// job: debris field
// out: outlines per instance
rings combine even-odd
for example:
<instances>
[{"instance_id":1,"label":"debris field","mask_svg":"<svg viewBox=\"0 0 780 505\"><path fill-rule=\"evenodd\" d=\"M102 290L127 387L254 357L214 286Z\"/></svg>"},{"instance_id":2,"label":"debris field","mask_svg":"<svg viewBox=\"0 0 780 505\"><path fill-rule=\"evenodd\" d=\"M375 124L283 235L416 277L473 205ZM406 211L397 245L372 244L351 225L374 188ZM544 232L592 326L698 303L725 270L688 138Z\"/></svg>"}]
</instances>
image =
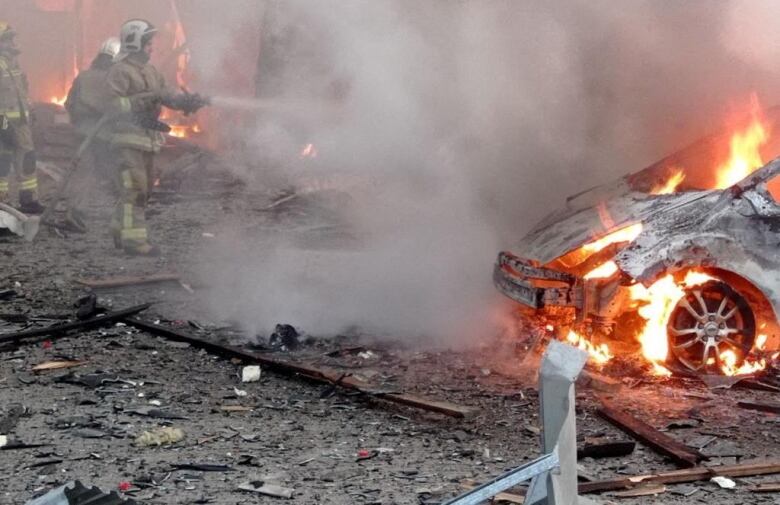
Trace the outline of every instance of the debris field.
<instances>
[{"instance_id":1,"label":"debris field","mask_svg":"<svg viewBox=\"0 0 780 505\"><path fill-rule=\"evenodd\" d=\"M327 339L317 337L317 329L279 326L275 335L245 335L239 327L204 310L201 294L210 288L192 267L213 241L219 241L219 215L238 214L255 233L306 235L306 225L321 220L324 198L312 203L312 195L290 198L287 188L252 189L223 174L196 188L158 189L150 207L151 220L166 250L161 258L117 258L102 223L110 212L110 193L98 190L88 209L89 232L82 236L45 227L32 243L11 235L0 238L0 253L8 266L0 277L0 332L2 337L72 321L87 323L101 316L152 302L150 308L67 332L55 331L28 338L3 338L0 350L0 475L5 476L0 503L20 504L74 479L143 503L296 503L435 504L540 455L540 429L536 368L544 337L533 323L524 326L520 340L501 335L483 336L466 349L417 346L356 334ZM775 503L780 481L780 462L775 458L780 387L772 368L754 379L705 384L698 379L644 375L633 363L613 362L605 370L589 365L576 386L580 492L605 503ZM519 487L497 497L495 502L520 503L524 489ZM330 245L334 238L315 235L308 240Z\"/></svg>"}]
</instances>

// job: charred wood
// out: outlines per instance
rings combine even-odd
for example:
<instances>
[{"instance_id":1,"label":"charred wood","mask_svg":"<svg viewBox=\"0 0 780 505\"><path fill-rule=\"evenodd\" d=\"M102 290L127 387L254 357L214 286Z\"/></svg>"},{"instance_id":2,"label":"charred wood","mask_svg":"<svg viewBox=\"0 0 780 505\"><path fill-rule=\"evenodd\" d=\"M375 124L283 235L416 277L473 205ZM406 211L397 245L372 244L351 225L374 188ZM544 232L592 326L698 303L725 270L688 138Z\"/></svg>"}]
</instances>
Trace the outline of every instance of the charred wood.
<instances>
[{"instance_id":1,"label":"charred wood","mask_svg":"<svg viewBox=\"0 0 780 505\"><path fill-rule=\"evenodd\" d=\"M685 467L695 466L701 460L707 458L698 451L678 441L625 412L620 411L604 403L597 411L598 415L623 431L659 453L672 459L678 466Z\"/></svg>"}]
</instances>

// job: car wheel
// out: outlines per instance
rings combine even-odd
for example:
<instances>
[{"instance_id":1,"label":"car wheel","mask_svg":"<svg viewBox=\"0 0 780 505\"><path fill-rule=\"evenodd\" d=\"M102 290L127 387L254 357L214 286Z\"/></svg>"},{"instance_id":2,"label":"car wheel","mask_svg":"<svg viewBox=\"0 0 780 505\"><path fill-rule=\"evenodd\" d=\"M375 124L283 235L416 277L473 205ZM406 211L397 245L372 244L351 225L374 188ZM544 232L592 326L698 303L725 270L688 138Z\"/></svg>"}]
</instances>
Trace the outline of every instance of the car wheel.
<instances>
[{"instance_id":1,"label":"car wheel","mask_svg":"<svg viewBox=\"0 0 780 505\"><path fill-rule=\"evenodd\" d=\"M721 373L721 357L723 352L732 351L740 364L753 347L756 331L754 314L745 298L724 282L714 280L686 290L685 295L677 304L671 314L667 328L669 347L674 358L688 369L700 373Z\"/></svg>"}]
</instances>

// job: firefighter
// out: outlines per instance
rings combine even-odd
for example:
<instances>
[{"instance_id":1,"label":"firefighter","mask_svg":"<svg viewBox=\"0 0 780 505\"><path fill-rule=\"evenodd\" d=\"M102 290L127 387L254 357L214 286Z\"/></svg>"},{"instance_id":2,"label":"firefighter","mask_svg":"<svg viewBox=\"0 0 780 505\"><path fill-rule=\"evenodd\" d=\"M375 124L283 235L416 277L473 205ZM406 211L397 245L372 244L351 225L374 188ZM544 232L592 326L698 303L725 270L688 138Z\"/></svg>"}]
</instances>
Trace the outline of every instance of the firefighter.
<instances>
[{"instance_id":1,"label":"firefighter","mask_svg":"<svg viewBox=\"0 0 780 505\"><path fill-rule=\"evenodd\" d=\"M91 136L89 143L89 151L93 166L102 175L113 179L112 160L108 141L109 137L107 129L101 127L100 120L108 110L107 106L111 99L106 83L108 72L120 50L120 42L118 38L112 37L103 42L89 68L79 73L69 91L65 104L71 122L81 134L87 137ZM72 185L76 187L75 194L70 195L66 217L66 223L77 231L86 231L83 212L78 206L83 196L83 189L90 184L84 177L89 174L81 171L79 180Z\"/></svg>"},{"instance_id":2,"label":"firefighter","mask_svg":"<svg viewBox=\"0 0 780 505\"><path fill-rule=\"evenodd\" d=\"M206 100L195 94L177 92L168 87L159 71L149 62L153 49L153 41L157 30L150 22L139 19L126 21L121 28L120 34L121 48L107 76L107 84L112 97L112 108L118 115L111 122L111 145L121 195L116 209L112 227L115 245L131 255L153 256L159 254L159 249L149 243L145 212L152 182L154 155L158 152L164 140L163 133L169 131L168 126L158 120L162 106L190 114L207 104Z\"/></svg>"},{"instance_id":3,"label":"firefighter","mask_svg":"<svg viewBox=\"0 0 780 505\"><path fill-rule=\"evenodd\" d=\"M26 76L21 70L18 63L19 50L15 42L16 33L7 22L0 21L0 201L9 199L11 174L18 183L18 197L21 211L28 214L40 214L44 210L38 199L38 181L36 173L36 158L32 135L30 106L28 98L28 84Z\"/></svg>"}]
</instances>

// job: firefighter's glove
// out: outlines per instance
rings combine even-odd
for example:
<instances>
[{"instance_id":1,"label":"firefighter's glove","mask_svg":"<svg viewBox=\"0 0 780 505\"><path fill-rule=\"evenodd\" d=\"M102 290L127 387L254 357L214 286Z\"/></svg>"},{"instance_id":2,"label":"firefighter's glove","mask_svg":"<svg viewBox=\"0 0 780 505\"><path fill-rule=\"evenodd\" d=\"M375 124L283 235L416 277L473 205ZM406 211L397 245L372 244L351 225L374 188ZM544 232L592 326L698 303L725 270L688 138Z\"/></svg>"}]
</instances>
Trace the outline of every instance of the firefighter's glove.
<instances>
[{"instance_id":1,"label":"firefighter's glove","mask_svg":"<svg viewBox=\"0 0 780 505\"><path fill-rule=\"evenodd\" d=\"M173 108L182 111L185 115L189 115L195 113L201 108L210 104L210 99L197 93L190 93L186 91L175 96L173 100Z\"/></svg>"}]
</instances>

